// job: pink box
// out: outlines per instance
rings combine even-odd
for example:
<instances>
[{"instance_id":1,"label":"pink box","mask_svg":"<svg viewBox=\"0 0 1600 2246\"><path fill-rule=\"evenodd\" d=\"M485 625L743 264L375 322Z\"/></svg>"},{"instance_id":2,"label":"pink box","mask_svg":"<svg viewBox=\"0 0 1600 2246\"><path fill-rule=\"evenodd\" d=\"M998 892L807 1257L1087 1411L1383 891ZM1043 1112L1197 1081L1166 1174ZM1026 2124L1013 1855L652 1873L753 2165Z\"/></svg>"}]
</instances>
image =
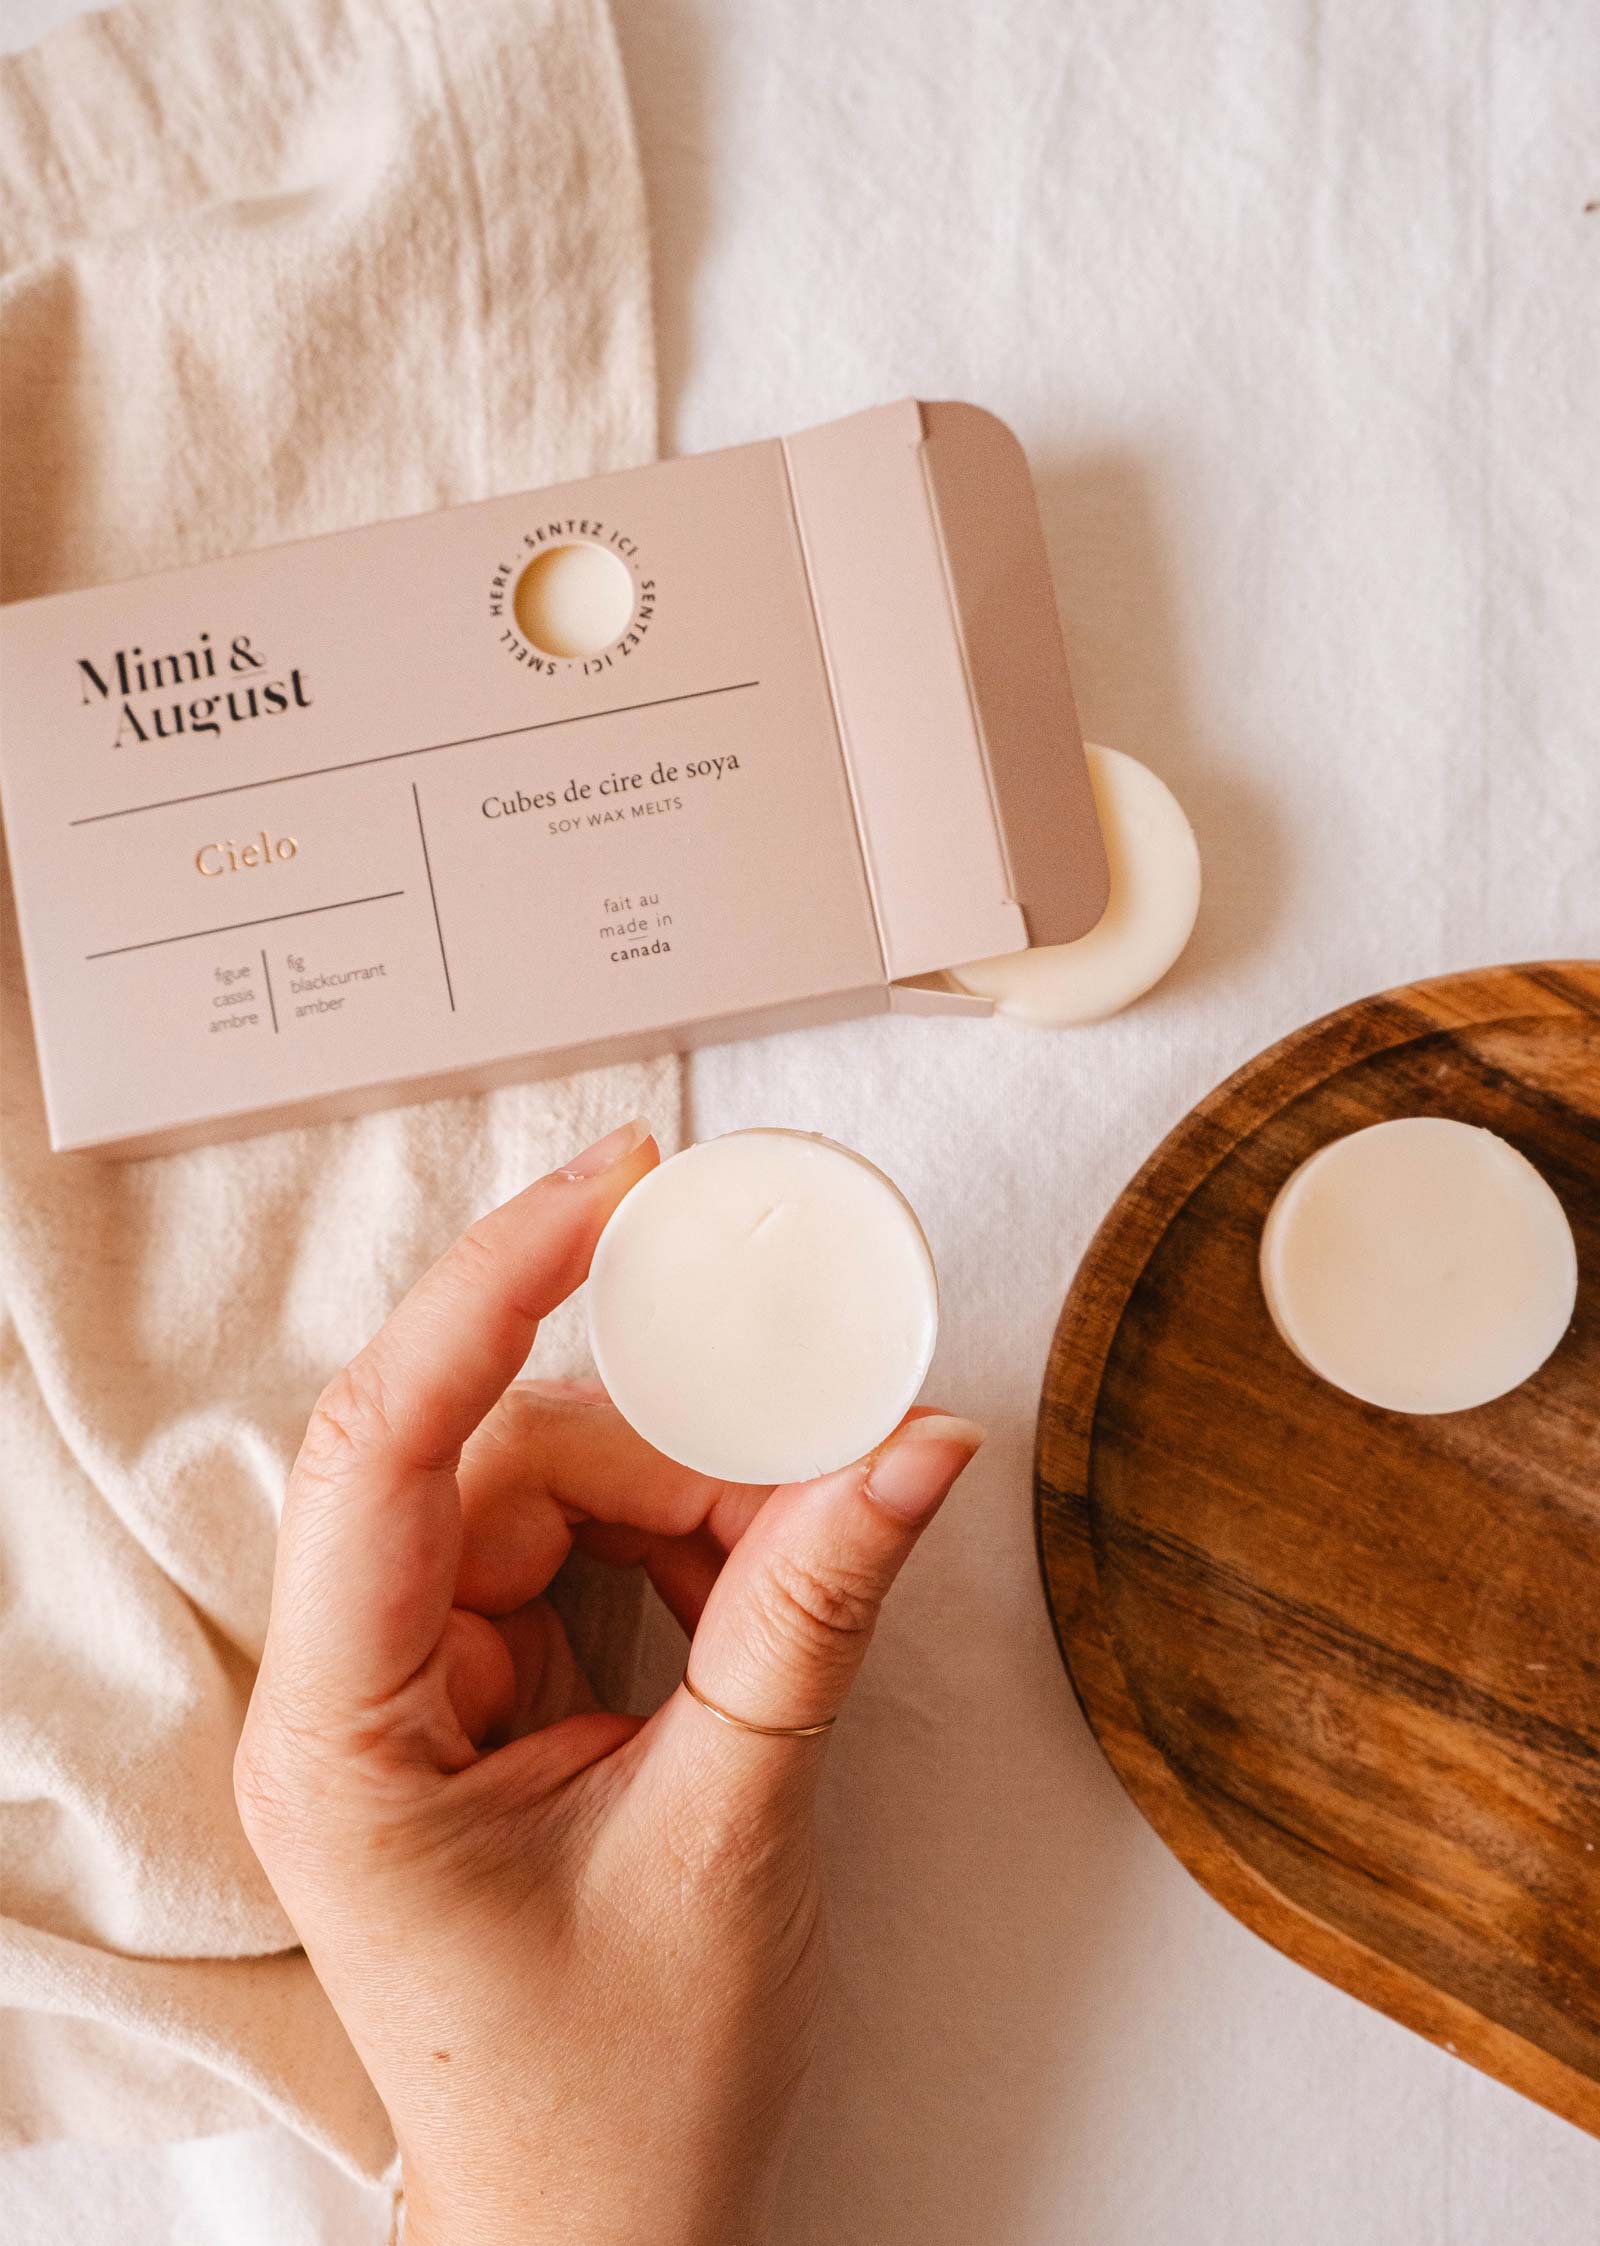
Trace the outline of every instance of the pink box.
<instances>
[{"instance_id":1,"label":"pink box","mask_svg":"<svg viewBox=\"0 0 1600 2246\"><path fill-rule=\"evenodd\" d=\"M970 405L902 402L778 439L0 609L0 777L53 1146L125 1156L783 1027L884 1010L988 1012L941 982L951 964L1084 934L1104 909L1107 881L1031 483L1020 447L1001 423ZM570 546L600 549L577 564L621 595L591 654L541 651L524 624L563 650L578 643L529 609L531 561Z\"/></svg>"}]
</instances>

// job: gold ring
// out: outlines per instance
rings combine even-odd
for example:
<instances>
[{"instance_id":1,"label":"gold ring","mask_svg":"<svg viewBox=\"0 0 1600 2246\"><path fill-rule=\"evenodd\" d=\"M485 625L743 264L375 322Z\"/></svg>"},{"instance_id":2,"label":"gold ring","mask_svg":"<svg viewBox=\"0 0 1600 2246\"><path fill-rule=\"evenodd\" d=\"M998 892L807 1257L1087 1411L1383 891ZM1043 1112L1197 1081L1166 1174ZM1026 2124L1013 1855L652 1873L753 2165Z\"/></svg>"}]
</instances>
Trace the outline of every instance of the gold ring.
<instances>
[{"instance_id":1,"label":"gold ring","mask_svg":"<svg viewBox=\"0 0 1600 2246\"><path fill-rule=\"evenodd\" d=\"M837 1719L832 1716L820 1722L809 1725L788 1727L759 1724L740 1717L713 1702L698 1689L686 1673L682 1681L684 1688L695 1701L720 1721L740 1730L766 1737L799 1738L817 1736L831 1728Z\"/></svg>"}]
</instances>

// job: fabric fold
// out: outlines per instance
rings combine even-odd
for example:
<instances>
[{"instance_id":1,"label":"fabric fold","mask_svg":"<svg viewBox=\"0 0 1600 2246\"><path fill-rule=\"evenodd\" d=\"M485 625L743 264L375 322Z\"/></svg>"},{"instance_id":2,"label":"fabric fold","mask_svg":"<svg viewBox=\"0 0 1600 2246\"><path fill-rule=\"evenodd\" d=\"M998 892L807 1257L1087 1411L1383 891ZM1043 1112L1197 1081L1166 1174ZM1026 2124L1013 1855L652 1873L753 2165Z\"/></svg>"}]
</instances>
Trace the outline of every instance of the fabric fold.
<instances>
[{"instance_id":1,"label":"fabric fold","mask_svg":"<svg viewBox=\"0 0 1600 2246\"><path fill-rule=\"evenodd\" d=\"M288 1463L316 1391L464 1223L630 1113L647 1112L670 1147L679 1122L676 1063L641 1064L130 1165L100 1165L48 1153L9 894L4 929L0 1197L0 1678L0 2144L70 2133L144 2139L199 2134L276 2114L361 2176L379 2175L390 2154L386 2119L244 1841L231 1805L231 1755L264 1633L277 1510ZM653 379L643 198L610 21L599 0L263 0L241 9L167 0L81 20L0 67L0 592L9 601L630 464L653 456ZM570 1611L615 1680L637 1615L632 1588L588 1585ZM541 1337L538 1370L572 1374L587 1360L570 1310Z\"/></svg>"}]
</instances>

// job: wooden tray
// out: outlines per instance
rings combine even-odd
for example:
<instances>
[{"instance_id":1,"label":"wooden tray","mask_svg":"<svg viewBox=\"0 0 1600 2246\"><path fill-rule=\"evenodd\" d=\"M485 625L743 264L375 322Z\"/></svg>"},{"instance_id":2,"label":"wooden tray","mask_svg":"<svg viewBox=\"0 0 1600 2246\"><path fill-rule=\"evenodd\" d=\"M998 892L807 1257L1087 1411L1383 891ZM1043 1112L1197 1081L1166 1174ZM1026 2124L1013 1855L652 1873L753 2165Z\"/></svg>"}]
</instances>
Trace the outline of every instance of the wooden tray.
<instances>
[{"instance_id":1,"label":"wooden tray","mask_svg":"<svg viewBox=\"0 0 1600 2246\"><path fill-rule=\"evenodd\" d=\"M1181 1123L1125 1191L1094 1240L1063 1309L1043 1390L1037 1459L1038 1545L1057 1636L1080 1702L1114 1768L1145 1817L1212 1895L1286 1955L1582 2127L1600 2135L1600 964L1545 964L1452 976L1369 999L1298 1031L1218 1088ZM1301 1160L1333 1137L1390 1117L1433 1112L1489 1126L1527 1154L1561 1197L1577 1237L1581 1283L1574 1325L1544 1369L1517 1392L1477 1410L1427 1419L1393 1414L1350 1400L1302 1367L1273 1332L1256 1279L1259 1230L1276 1192Z\"/></svg>"}]
</instances>

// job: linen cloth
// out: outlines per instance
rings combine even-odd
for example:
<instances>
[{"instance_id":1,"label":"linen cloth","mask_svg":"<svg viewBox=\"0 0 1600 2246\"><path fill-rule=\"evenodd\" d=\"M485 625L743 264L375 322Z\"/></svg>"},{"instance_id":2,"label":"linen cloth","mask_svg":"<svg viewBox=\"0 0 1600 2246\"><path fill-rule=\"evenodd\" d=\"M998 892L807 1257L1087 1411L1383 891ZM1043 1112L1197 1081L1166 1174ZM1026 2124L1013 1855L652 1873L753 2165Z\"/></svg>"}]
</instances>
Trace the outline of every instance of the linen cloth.
<instances>
[{"instance_id":1,"label":"linen cloth","mask_svg":"<svg viewBox=\"0 0 1600 2246\"><path fill-rule=\"evenodd\" d=\"M316 1391L464 1223L631 1113L650 1112L670 1145L678 1109L674 1063L622 1068L121 1167L48 1154L13 920L6 912L3 1160L0 1176L0 1536L4 1549L0 1747L0 2131L9 2143L60 2135L141 2142L221 2130L274 2113L359 2175L379 2175L392 2153L385 2116L246 1844L232 1807L230 1761L265 1626L276 1515L287 1464ZM639 179L612 29L600 0L160 1L81 21L0 68L0 573L8 600L640 462L655 443L647 260ZM577 1616L624 1663L630 1606L597 1596ZM555 1372L584 1362L571 1314L552 1323L537 1362Z\"/></svg>"},{"instance_id":2,"label":"linen cloth","mask_svg":"<svg viewBox=\"0 0 1600 2246\"><path fill-rule=\"evenodd\" d=\"M1170 1123L1238 1061L1324 1008L1420 973L1600 947L1596 276L1600 245L1600 33L1575 0L1174 0L805 0L615 0L655 237L656 325L670 452L756 438L908 392L976 398L1014 421L1035 466L1085 729L1159 769L1196 820L1208 885L1193 946L1167 983L1118 1021L1054 1038L1001 1023L867 1022L696 1055L689 1064L693 1129L796 1122L861 1144L913 1194L942 1262L945 1332L929 1395L989 1421L991 1441L898 1585L830 1757L824 1838L835 1958L831 2011L783 2194L778 2246L1588 2246L1600 2204L1600 2146L1278 1957L1208 1901L1133 1812L1081 1722L1052 1643L1032 1553L1028 1481L1032 1423L1051 1327L1075 1264L1106 1207ZM0 2167L31 2232L105 2246L383 2246L388 2212L279 2129L143 2153L41 2146Z\"/></svg>"}]
</instances>

